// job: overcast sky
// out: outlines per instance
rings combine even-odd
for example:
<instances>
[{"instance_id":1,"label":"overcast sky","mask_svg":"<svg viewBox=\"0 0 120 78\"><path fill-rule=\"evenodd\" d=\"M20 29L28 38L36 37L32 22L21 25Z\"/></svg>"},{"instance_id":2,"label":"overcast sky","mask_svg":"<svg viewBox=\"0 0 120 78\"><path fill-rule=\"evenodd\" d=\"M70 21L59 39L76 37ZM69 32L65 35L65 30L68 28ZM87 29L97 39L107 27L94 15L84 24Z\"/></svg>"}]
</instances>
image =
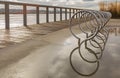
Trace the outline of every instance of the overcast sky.
<instances>
[{"instance_id":1,"label":"overcast sky","mask_svg":"<svg viewBox=\"0 0 120 78\"><path fill-rule=\"evenodd\" d=\"M4 1L14 1L25 2L38 3L42 5L50 5L57 6L70 7L84 8L91 9L99 9L98 2L103 1L109 1L111 0L1 0ZM113 0L111 1L116 1L117 0Z\"/></svg>"}]
</instances>

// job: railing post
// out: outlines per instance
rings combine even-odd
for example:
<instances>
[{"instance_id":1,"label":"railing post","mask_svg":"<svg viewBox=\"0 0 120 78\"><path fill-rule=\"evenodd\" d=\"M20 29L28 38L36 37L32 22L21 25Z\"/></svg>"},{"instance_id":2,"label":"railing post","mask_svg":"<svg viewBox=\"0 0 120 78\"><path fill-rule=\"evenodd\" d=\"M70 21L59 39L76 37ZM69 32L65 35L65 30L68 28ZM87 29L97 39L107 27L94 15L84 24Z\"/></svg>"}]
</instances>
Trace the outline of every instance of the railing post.
<instances>
[{"instance_id":1,"label":"railing post","mask_svg":"<svg viewBox=\"0 0 120 78\"><path fill-rule=\"evenodd\" d=\"M37 6L36 9L36 23L39 24L39 6Z\"/></svg>"},{"instance_id":2,"label":"railing post","mask_svg":"<svg viewBox=\"0 0 120 78\"><path fill-rule=\"evenodd\" d=\"M75 11L73 8L73 13L74 15Z\"/></svg>"},{"instance_id":3,"label":"railing post","mask_svg":"<svg viewBox=\"0 0 120 78\"><path fill-rule=\"evenodd\" d=\"M47 24L49 21L49 9L50 8L46 7L46 20Z\"/></svg>"},{"instance_id":4,"label":"railing post","mask_svg":"<svg viewBox=\"0 0 120 78\"><path fill-rule=\"evenodd\" d=\"M77 19L78 15L78 13L76 16ZM78 11L76 8L76 13Z\"/></svg>"},{"instance_id":5,"label":"railing post","mask_svg":"<svg viewBox=\"0 0 120 78\"><path fill-rule=\"evenodd\" d=\"M67 20L67 8L65 8L65 20Z\"/></svg>"},{"instance_id":6,"label":"railing post","mask_svg":"<svg viewBox=\"0 0 120 78\"><path fill-rule=\"evenodd\" d=\"M81 15L81 13L79 13L79 18ZM79 9L79 11L80 11L80 10Z\"/></svg>"},{"instance_id":7,"label":"railing post","mask_svg":"<svg viewBox=\"0 0 120 78\"><path fill-rule=\"evenodd\" d=\"M60 8L60 21L62 21L62 8Z\"/></svg>"},{"instance_id":8,"label":"railing post","mask_svg":"<svg viewBox=\"0 0 120 78\"><path fill-rule=\"evenodd\" d=\"M54 22L56 22L56 8L54 6Z\"/></svg>"},{"instance_id":9,"label":"railing post","mask_svg":"<svg viewBox=\"0 0 120 78\"><path fill-rule=\"evenodd\" d=\"M5 3L5 29L10 29L10 24L9 21L10 23L9 16L9 3Z\"/></svg>"},{"instance_id":10,"label":"railing post","mask_svg":"<svg viewBox=\"0 0 120 78\"><path fill-rule=\"evenodd\" d=\"M75 13L75 9L73 9L73 15ZM74 16L74 18L75 18L75 17Z\"/></svg>"},{"instance_id":11,"label":"railing post","mask_svg":"<svg viewBox=\"0 0 120 78\"><path fill-rule=\"evenodd\" d=\"M69 9L69 20L71 17L71 9Z\"/></svg>"},{"instance_id":12,"label":"railing post","mask_svg":"<svg viewBox=\"0 0 120 78\"><path fill-rule=\"evenodd\" d=\"M25 5L23 5L23 20L24 26L27 26L27 6Z\"/></svg>"},{"instance_id":13,"label":"railing post","mask_svg":"<svg viewBox=\"0 0 120 78\"><path fill-rule=\"evenodd\" d=\"M5 2L7 1L3 2L5 1L0 1L0 5L1 3L4 4L5 4L5 29L9 29L10 27L10 14L9 10L10 12L9 5L18 5L23 6L23 13L22 11L23 15L23 25L26 26L27 26L27 21L28 23L27 18L27 6L35 6L36 10L36 24L39 24L40 22L40 9L39 11L41 5L42 8L43 7L47 8L46 9L46 21L48 24L49 20L49 8L54 8L54 22L56 22L57 18L57 8L61 9L60 10L59 14L60 12L60 21L64 20L68 20L66 19L71 18L72 13L72 9L74 14L75 12L76 11L80 9L71 8L61 7L46 6L42 5L34 4L23 3L13 2ZM65 12L65 19L63 19L63 15L64 13L62 12ZM65 11L62 10L65 9ZM68 12L69 10L69 14ZM76 17L77 19L77 16Z\"/></svg>"}]
</instances>

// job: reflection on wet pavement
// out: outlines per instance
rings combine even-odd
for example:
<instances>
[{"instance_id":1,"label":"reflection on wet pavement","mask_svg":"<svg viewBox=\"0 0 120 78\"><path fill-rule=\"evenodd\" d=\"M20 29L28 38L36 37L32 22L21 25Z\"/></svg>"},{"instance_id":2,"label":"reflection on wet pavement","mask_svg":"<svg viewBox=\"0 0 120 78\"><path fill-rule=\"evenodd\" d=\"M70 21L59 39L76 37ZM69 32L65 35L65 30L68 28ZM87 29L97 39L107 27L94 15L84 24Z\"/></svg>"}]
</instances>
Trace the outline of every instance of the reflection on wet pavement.
<instances>
[{"instance_id":1,"label":"reflection on wet pavement","mask_svg":"<svg viewBox=\"0 0 120 78\"><path fill-rule=\"evenodd\" d=\"M24 45L17 45L10 48L4 48L0 50L1 56L0 61L0 65L3 64L4 66L3 68L0 68L0 78L86 78L86 77L76 74L72 69L69 62L69 55L71 51L71 50L77 46L76 42L77 42L75 38L73 37L69 31L69 29L64 29L62 30L54 32L56 33L47 34L49 35L44 35L44 37L34 38L34 40L29 42L26 46L26 42ZM119 32L120 28L118 27L109 27L110 31L109 37L104 52L102 59L100 59L100 65L98 71L92 76L87 77L89 78L120 78L120 46L119 48L120 42L120 37ZM77 67L77 69L81 70L85 72L89 72L93 70L96 65L96 64L93 65L86 63L79 57L78 56L77 52L73 55L74 59L73 58L74 62ZM84 37L83 33L79 35L82 37ZM88 55L90 54L85 54L89 56L89 58L91 58L93 57ZM31 46L34 45L33 43L37 44L37 46ZM76 27L75 30L79 32ZM6 63L7 62L8 65L5 65ZM25 56L24 52L25 53L27 54ZM6 55L6 54L10 54L11 55ZM24 55L24 57L19 57L22 56ZM6 32L7 34L9 33L7 32ZM19 54L22 53L24 53L23 54ZM3 55L2 53L3 50ZM29 48L28 46L29 44ZM14 49L15 47L15 51ZM16 59L17 57L17 61Z\"/></svg>"},{"instance_id":2,"label":"reflection on wet pavement","mask_svg":"<svg viewBox=\"0 0 120 78\"><path fill-rule=\"evenodd\" d=\"M100 65L98 71L92 76L87 77L90 78L119 78L120 76L119 71L120 73L120 58L119 60L120 56L120 49L119 44L120 46L120 40L119 42L120 37L118 34L117 37L115 33L119 34L117 30L116 32L115 29L119 30L119 27L115 28L117 27L113 27L111 28L110 29L110 35L108 41L108 42L104 51L104 53L102 59L100 61ZM65 45L63 49L61 50L63 51L57 52L60 53L54 56L56 56L52 62L52 63L49 73L48 78L86 78L86 77L78 75L74 72L70 66L69 61L68 63L69 59L69 53L71 50L70 48L69 51L69 52L65 48L67 48ZM87 72L93 71L96 65L94 64L95 65L91 65L87 63L86 63L79 57L79 53L77 52L75 52L73 61L76 65L77 69L82 71ZM73 48L77 45L70 46L69 44L69 47L73 47ZM71 41L71 43L72 45L72 42L76 42L75 41ZM73 38L69 39L72 40L72 39ZM86 55L88 55L87 53ZM113 30L115 31L112 31Z\"/></svg>"},{"instance_id":3,"label":"reflection on wet pavement","mask_svg":"<svg viewBox=\"0 0 120 78\"><path fill-rule=\"evenodd\" d=\"M109 26L110 34L111 35L120 36L120 26L116 27L114 26L110 27Z\"/></svg>"},{"instance_id":4,"label":"reflection on wet pavement","mask_svg":"<svg viewBox=\"0 0 120 78\"><path fill-rule=\"evenodd\" d=\"M34 37L41 36L48 34L48 33L56 31L64 28L68 26L68 21L64 21L60 22L56 22L46 23L41 24L33 25L26 27L20 27L12 28L9 30L5 30L1 29L0 32L0 48L3 48L8 46L11 45L18 43L20 43L27 40L33 39Z\"/></svg>"},{"instance_id":5,"label":"reflection on wet pavement","mask_svg":"<svg viewBox=\"0 0 120 78\"><path fill-rule=\"evenodd\" d=\"M26 39L30 37L30 33L32 33L26 30L19 31L19 30L14 29L12 30L1 30L0 37L0 48L7 47L5 46L10 45L18 43L24 41L24 39Z\"/></svg>"}]
</instances>

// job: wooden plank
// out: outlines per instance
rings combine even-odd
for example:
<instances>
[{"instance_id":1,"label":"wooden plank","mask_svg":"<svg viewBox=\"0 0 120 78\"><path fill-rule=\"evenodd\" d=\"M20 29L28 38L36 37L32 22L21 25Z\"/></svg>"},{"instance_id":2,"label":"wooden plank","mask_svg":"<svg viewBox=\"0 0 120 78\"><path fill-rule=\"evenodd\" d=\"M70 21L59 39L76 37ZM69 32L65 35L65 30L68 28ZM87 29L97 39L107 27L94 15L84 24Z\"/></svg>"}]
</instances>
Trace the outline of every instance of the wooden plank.
<instances>
[{"instance_id":1,"label":"wooden plank","mask_svg":"<svg viewBox=\"0 0 120 78\"><path fill-rule=\"evenodd\" d=\"M39 6L37 6L36 9L36 23L39 24Z\"/></svg>"},{"instance_id":2,"label":"wooden plank","mask_svg":"<svg viewBox=\"0 0 120 78\"><path fill-rule=\"evenodd\" d=\"M78 13L76 16L77 19L78 15ZM76 8L76 13L78 11Z\"/></svg>"},{"instance_id":3,"label":"wooden plank","mask_svg":"<svg viewBox=\"0 0 120 78\"><path fill-rule=\"evenodd\" d=\"M73 9L73 15L75 13L75 9Z\"/></svg>"},{"instance_id":4,"label":"wooden plank","mask_svg":"<svg viewBox=\"0 0 120 78\"><path fill-rule=\"evenodd\" d=\"M56 22L56 8L54 8L54 22Z\"/></svg>"},{"instance_id":5,"label":"wooden plank","mask_svg":"<svg viewBox=\"0 0 120 78\"><path fill-rule=\"evenodd\" d=\"M60 21L62 21L62 8L60 8Z\"/></svg>"},{"instance_id":6,"label":"wooden plank","mask_svg":"<svg viewBox=\"0 0 120 78\"><path fill-rule=\"evenodd\" d=\"M69 20L71 17L71 9L69 9Z\"/></svg>"},{"instance_id":7,"label":"wooden plank","mask_svg":"<svg viewBox=\"0 0 120 78\"><path fill-rule=\"evenodd\" d=\"M70 9L67 7L54 6L42 5L36 4L32 3L34 4L23 2L17 2L5 1L0 1L0 4L10 3L8 4L13 5L20 5L33 6L46 7L52 8L56 7L57 8L61 8L66 9L64 8ZM73 9L77 9L75 8L70 8ZM79 9L79 8L78 7L78 9Z\"/></svg>"},{"instance_id":8,"label":"wooden plank","mask_svg":"<svg viewBox=\"0 0 120 78\"><path fill-rule=\"evenodd\" d=\"M67 20L67 9L65 9L65 20Z\"/></svg>"},{"instance_id":9,"label":"wooden plank","mask_svg":"<svg viewBox=\"0 0 120 78\"><path fill-rule=\"evenodd\" d=\"M25 5L23 5L23 20L24 26L27 26L27 6Z\"/></svg>"},{"instance_id":10,"label":"wooden plank","mask_svg":"<svg viewBox=\"0 0 120 78\"><path fill-rule=\"evenodd\" d=\"M49 20L49 7L46 7L46 21L48 24Z\"/></svg>"},{"instance_id":11,"label":"wooden plank","mask_svg":"<svg viewBox=\"0 0 120 78\"><path fill-rule=\"evenodd\" d=\"M5 29L10 29L10 23L8 22L10 22L9 18L10 20L9 13L9 3L6 3L5 6Z\"/></svg>"}]
</instances>

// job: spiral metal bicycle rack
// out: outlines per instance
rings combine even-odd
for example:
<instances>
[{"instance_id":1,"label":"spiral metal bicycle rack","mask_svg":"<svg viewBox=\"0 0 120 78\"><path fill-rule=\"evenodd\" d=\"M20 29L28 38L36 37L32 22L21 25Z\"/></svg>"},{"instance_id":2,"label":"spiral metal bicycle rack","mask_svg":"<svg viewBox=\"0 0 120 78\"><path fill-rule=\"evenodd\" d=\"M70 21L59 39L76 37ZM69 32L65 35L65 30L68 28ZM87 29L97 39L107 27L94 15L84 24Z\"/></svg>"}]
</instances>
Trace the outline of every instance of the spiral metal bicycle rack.
<instances>
[{"instance_id":1,"label":"spiral metal bicycle rack","mask_svg":"<svg viewBox=\"0 0 120 78\"><path fill-rule=\"evenodd\" d=\"M71 17L70 22L70 28L69 26L70 31L74 37L78 40L78 44L77 44L78 46L71 51L69 59L70 60L70 64L73 70L80 75L85 76L90 76L96 73L99 67L99 61L101 58L103 54L103 52L105 48L106 43L109 35L109 30L105 28L105 26L110 19L112 15L110 14L112 13L100 11L90 10L79 10L81 11L77 12ZM83 60L88 63L94 64L98 64L97 65L94 71L93 71L89 73L84 73L77 70L74 65L72 59L73 53L76 51L78 51L79 55L82 59ZM74 19L77 20L78 26L80 31L85 34L85 37L82 41L81 38L73 31L72 24L72 23ZM83 51L82 48L82 46L86 47L83 49L86 49L90 54L94 55L95 59L96 60L90 60L85 57L84 56L81 52ZM91 48L91 46L97 49L99 49L99 52L93 51L95 50ZM82 26L83 24L84 28L85 26L87 30L85 30ZM77 18L76 19L73 17L77 16Z\"/></svg>"}]
</instances>

